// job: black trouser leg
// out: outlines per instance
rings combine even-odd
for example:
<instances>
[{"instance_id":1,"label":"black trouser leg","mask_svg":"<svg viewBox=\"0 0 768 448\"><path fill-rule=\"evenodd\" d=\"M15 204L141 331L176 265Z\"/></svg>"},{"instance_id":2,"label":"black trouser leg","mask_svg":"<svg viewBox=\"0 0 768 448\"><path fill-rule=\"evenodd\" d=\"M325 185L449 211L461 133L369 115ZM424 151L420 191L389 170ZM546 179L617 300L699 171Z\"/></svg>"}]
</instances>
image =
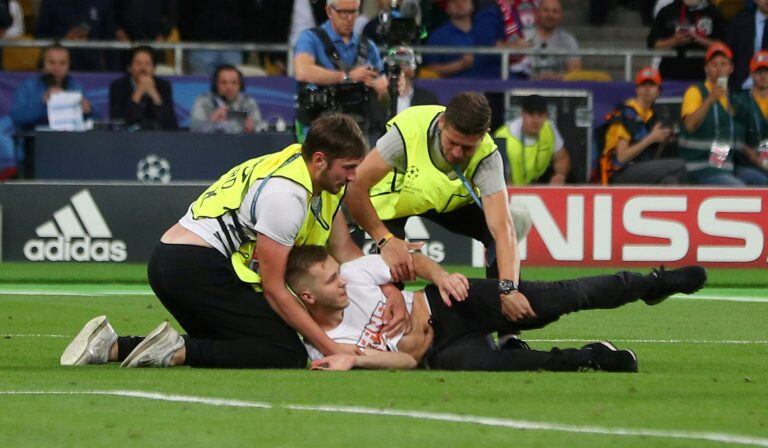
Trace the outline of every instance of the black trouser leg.
<instances>
[{"instance_id":1,"label":"black trouser leg","mask_svg":"<svg viewBox=\"0 0 768 448\"><path fill-rule=\"evenodd\" d=\"M623 271L615 274L554 282L532 282L524 281L520 283L520 290L527 298L536 316L513 322L507 320L502 312L498 289L498 281L490 279L470 279L469 298L461 302L454 302L450 308L442 302L437 287L430 285L425 289L432 313L432 320L435 331L435 347L441 349L448 344L469 334L485 334L496 331L504 333L541 328L559 319L562 315L582 310L615 308L638 299L648 292L652 282L647 276Z\"/></svg>"},{"instance_id":2,"label":"black trouser leg","mask_svg":"<svg viewBox=\"0 0 768 448\"><path fill-rule=\"evenodd\" d=\"M125 360L128 356L144 338L143 337L129 336L122 336L117 338L118 348L118 356L117 361L121 362Z\"/></svg>"},{"instance_id":3,"label":"black trouser leg","mask_svg":"<svg viewBox=\"0 0 768 448\"><path fill-rule=\"evenodd\" d=\"M187 333L185 364L198 367L303 368L306 364L306 352L296 332L281 319L271 308L263 295L238 279L228 259L214 249L192 246L161 244L155 248L148 266L148 278L154 292Z\"/></svg>"},{"instance_id":4,"label":"black trouser leg","mask_svg":"<svg viewBox=\"0 0 768 448\"><path fill-rule=\"evenodd\" d=\"M501 350L489 345L482 334L473 334L452 342L443 349L435 353L428 361L431 368L447 370L490 371L533 371L537 370L560 371L576 371L582 368L590 367L592 363L592 355L589 350L567 349L562 350L555 348L549 351L527 350Z\"/></svg>"}]
</instances>

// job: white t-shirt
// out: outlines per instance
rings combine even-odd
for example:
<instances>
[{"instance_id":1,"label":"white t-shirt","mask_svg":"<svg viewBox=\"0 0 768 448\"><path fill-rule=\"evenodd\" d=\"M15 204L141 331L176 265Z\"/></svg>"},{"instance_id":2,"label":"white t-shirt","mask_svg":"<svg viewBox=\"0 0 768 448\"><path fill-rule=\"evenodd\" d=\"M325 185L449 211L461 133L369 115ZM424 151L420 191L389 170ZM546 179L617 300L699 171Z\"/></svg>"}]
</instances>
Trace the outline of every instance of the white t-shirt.
<instances>
[{"instance_id":1,"label":"white t-shirt","mask_svg":"<svg viewBox=\"0 0 768 448\"><path fill-rule=\"evenodd\" d=\"M349 301L348 307L344 309L342 322L335 328L326 332L328 337L338 343L354 344L362 348L370 348L385 351L397 351L397 344L402 337L403 332L388 339L381 337L382 319L387 300L379 286L392 281L389 268L383 260L380 255L367 255L341 265L340 272L341 277L347 282L346 290ZM322 358L323 354L309 343L305 344L310 359L314 360ZM408 313L412 310L414 296L412 292L402 291Z\"/></svg>"},{"instance_id":2,"label":"white t-shirt","mask_svg":"<svg viewBox=\"0 0 768 448\"><path fill-rule=\"evenodd\" d=\"M303 186L284 178L274 177L269 179L260 193L252 210L254 199L262 181L257 181L249 189L239 209L225 214L218 219L210 218L193 219L191 205L186 214L179 220L179 224L200 237L227 257L235 251L247 240L255 240L256 232L261 233L278 243L287 246L293 246L295 238L303 224L307 211L308 192ZM311 199L315 207L319 197Z\"/></svg>"}]
</instances>

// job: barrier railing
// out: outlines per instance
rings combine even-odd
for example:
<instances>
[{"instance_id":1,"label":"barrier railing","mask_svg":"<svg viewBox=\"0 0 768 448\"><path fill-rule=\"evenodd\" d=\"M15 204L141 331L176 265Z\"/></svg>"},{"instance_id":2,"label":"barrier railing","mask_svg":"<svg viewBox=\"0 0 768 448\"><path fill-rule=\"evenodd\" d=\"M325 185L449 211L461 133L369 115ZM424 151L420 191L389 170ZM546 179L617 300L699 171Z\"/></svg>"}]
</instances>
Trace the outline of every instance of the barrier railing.
<instances>
[{"instance_id":1,"label":"barrier railing","mask_svg":"<svg viewBox=\"0 0 768 448\"><path fill-rule=\"evenodd\" d=\"M623 58L624 62L624 81L632 81L633 60L642 57L658 57L675 56L677 52L669 50L653 50L633 48L581 48L574 50L536 49L521 49L485 47L416 46L415 49L422 54L462 54L469 53L487 55L498 55L501 59L500 79L509 79L509 56L516 55L544 56L597 57ZM292 74L292 56L293 50L288 44L266 44L242 42L232 43L204 42L165 42L143 41L128 42L118 41L81 41L63 40L58 42L68 48L112 50L126 50L138 45L148 45L159 50L172 50L174 54L174 73L183 74L184 51L195 50L216 50L223 51L232 50L248 52L252 51L278 53L285 53L287 57L289 74ZM0 47L21 48L40 48L53 44L55 40L22 40L0 39ZM695 55L704 54L698 51L689 53Z\"/></svg>"}]
</instances>

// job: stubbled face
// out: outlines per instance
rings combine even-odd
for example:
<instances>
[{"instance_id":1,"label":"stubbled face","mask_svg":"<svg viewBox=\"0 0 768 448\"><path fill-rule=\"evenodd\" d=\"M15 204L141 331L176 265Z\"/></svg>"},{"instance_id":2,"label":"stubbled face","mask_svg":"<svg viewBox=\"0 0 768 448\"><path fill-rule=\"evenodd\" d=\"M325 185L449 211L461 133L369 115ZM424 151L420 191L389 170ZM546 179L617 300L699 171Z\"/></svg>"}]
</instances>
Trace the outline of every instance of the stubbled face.
<instances>
[{"instance_id":1,"label":"stubbled face","mask_svg":"<svg viewBox=\"0 0 768 448\"><path fill-rule=\"evenodd\" d=\"M131 76L136 79L142 76L152 76L154 73L154 65L151 56L146 52L142 51L136 53L128 67L128 71Z\"/></svg>"},{"instance_id":2,"label":"stubbled face","mask_svg":"<svg viewBox=\"0 0 768 448\"><path fill-rule=\"evenodd\" d=\"M335 6L327 5L326 8L326 12L333 28L339 35L347 37L352 35L354 25L355 21L359 14L360 4L360 0L337 0Z\"/></svg>"},{"instance_id":3,"label":"stubbled face","mask_svg":"<svg viewBox=\"0 0 768 448\"><path fill-rule=\"evenodd\" d=\"M707 78L710 82L715 83L719 77L727 77L732 73L733 69L732 62L728 58L721 54L715 54L705 65L705 73Z\"/></svg>"},{"instance_id":4,"label":"stubbled face","mask_svg":"<svg viewBox=\"0 0 768 448\"><path fill-rule=\"evenodd\" d=\"M466 135L456 130L451 126L445 123L442 116L438 124L441 131L440 139L442 155L447 162L453 165L462 165L472 157L483 140L485 134L475 135Z\"/></svg>"},{"instance_id":5,"label":"stubbled face","mask_svg":"<svg viewBox=\"0 0 768 448\"><path fill-rule=\"evenodd\" d=\"M306 288L311 294L315 302L316 306L329 310L342 310L348 306L349 300L346 291L346 283L339 274L339 265L332 257L328 256L325 261L314 264L308 270L311 279L310 286Z\"/></svg>"},{"instance_id":6,"label":"stubbled face","mask_svg":"<svg viewBox=\"0 0 768 448\"><path fill-rule=\"evenodd\" d=\"M647 81L642 83L636 87L636 92L637 98L641 101L646 104L653 104L660 94L660 90L659 86L652 82Z\"/></svg>"},{"instance_id":7,"label":"stubbled face","mask_svg":"<svg viewBox=\"0 0 768 448\"><path fill-rule=\"evenodd\" d=\"M356 176L356 169L362 161L362 159L344 158L338 158L326 163L325 167L318 173L318 181L322 189L333 194L338 193L346 184L355 180Z\"/></svg>"},{"instance_id":8,"label":"stubbled face","mask_svg":"<svg viewBox=\"0 0 768 448\"><path fill-rule=\"evenodd\" d=\"M240 92L240 80L236 71L232 70L222 70L219 74L216 81L216 89L218 94L230 102L235 100Z\"/></svg>"},{"instance_id":9,"label":"stubbled face","mask_svg":"<svg viewBox=\"0 0 768 448\"><path fill-rule=\"evenodd\" d=\"M524 134L531 136L537 136L541 130L548 116L546 112L529 112L523 111L522 114L523 119L522 124Z\"/></svg>"},{"instance_id":10,"label":"stubbled face","mask_svg":"<svg viewBox=\"0 0 768 448\"><path fill-rule=\"evenodd\" d=\"M559 0L542 0L538 12L538 23L540 27L546 30L551 31L557 28L561 25L563 17L563 11Z\"/></svg>"},{"instance_id":11,"label":"stubbled face","mask_svg":"<svg viewBox=\"0 0 768 448\"><path fill-rule=\"evenodd\" d=\"M43 73L50 74L60 83L67 75L69 71L69 55L66 50L58 49L51 49L46 52L43 61Z\"/></svg>"}]
</instances>

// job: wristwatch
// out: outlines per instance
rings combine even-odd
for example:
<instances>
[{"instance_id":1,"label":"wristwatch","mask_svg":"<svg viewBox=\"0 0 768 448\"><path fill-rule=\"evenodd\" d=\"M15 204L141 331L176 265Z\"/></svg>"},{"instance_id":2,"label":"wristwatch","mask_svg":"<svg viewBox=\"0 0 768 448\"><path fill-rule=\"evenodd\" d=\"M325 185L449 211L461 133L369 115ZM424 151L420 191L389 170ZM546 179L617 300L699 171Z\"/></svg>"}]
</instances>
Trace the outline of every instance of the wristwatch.
<instances>
[{"instance_id":1,"label":"wristwatch","mask_svg":"<svg viewBox=\"0 0 768 448\"><path fill-rule=\"evenodd\" d=\"M498 288L501 295L506 295L518 290L518 288L514 281L505 279L500 279Z\"/></svg>"},{"instance_id":2,"label":"wristwatch","mask_svg":"<svg viewBox=\"0 0 768 448\"><path fill-rule=\"evenodd\" d=\"M346 82L350 80L350 75L348 71L344 71L343 73L343 77L342 82Z\"/></svg>"}]
</instances>

